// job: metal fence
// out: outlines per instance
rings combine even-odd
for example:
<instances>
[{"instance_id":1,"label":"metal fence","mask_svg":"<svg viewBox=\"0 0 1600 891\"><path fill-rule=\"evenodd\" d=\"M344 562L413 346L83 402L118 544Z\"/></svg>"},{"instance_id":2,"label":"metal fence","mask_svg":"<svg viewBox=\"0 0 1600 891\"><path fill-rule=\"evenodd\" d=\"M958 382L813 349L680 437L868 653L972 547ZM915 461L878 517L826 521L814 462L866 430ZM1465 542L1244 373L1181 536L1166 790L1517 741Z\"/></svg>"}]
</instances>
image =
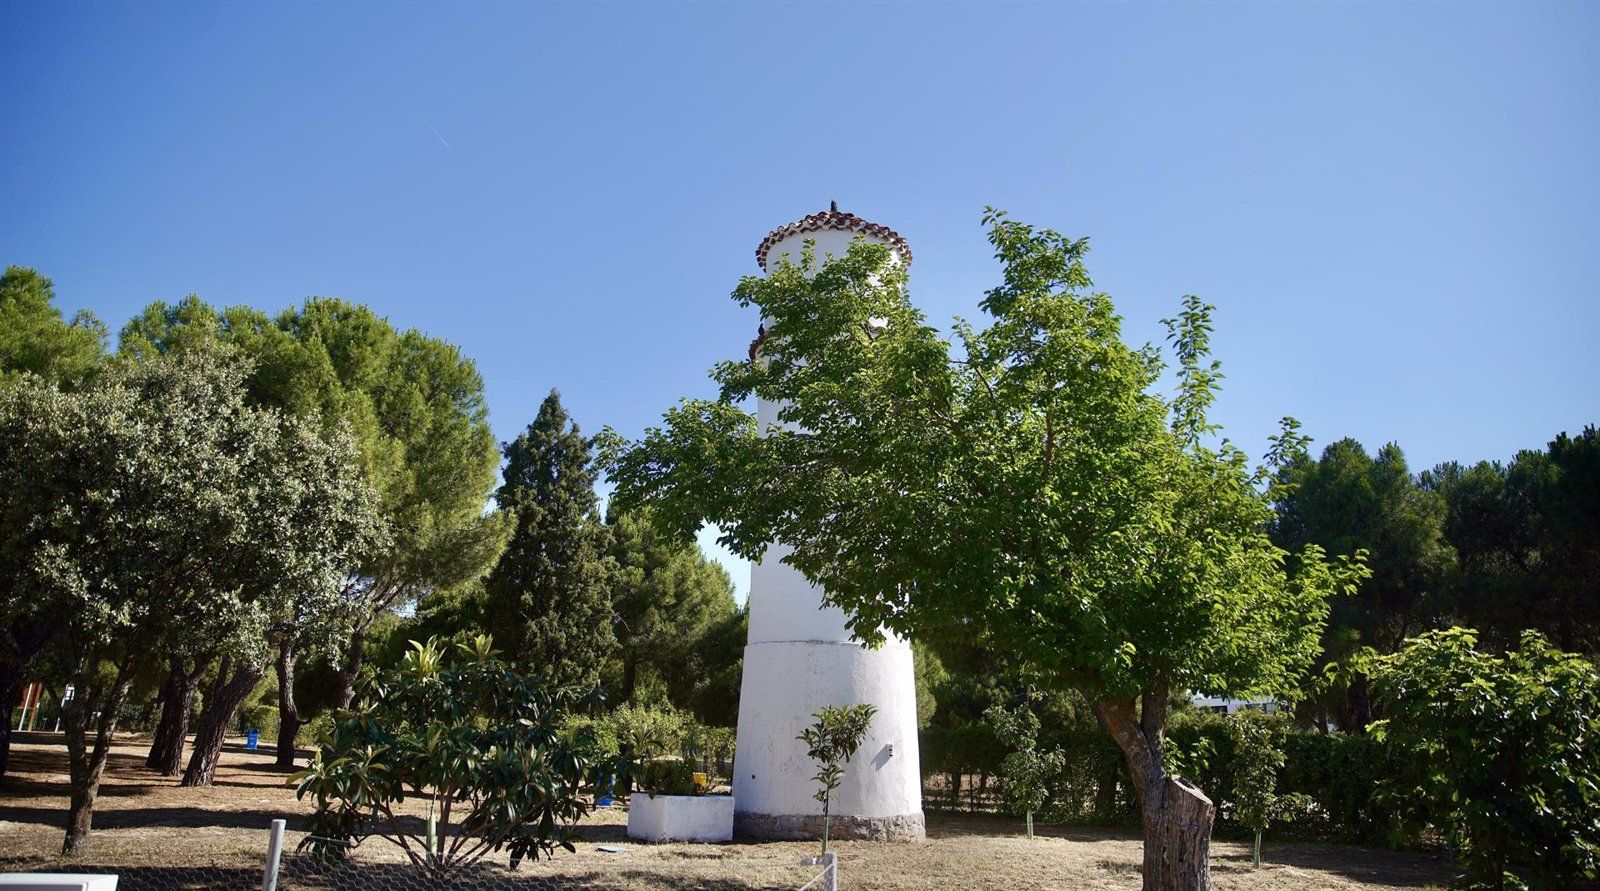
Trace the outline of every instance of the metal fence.
<instances>
[{"instance_id":1,"label":"metal fence","mask_svg":"<svg viewBox=\"0 0 1600 891\"><path fill-rule=\"evenodd\" d=\"M601 874L559 875L541 874L533 870L510 871L497 864L480 864L440 876L427 875L409 862L358 857L330 858L299 849L298 838L284 834L284 820L275 820L268 843L264 864L226 866L195 864L135 866L83 863L64 865L0 862L0 873L14 869L45 873L101 873L118 875L118 891L346 891L597 891L613 886L615 877ZM683 889L712 887L722 889L745 887L743 882L711 872L703 875L653 881L650 875L625 869L626 887L639 887L641 883ZM838 861L832 852L805 863L820 868L800 891L837 891Z\"/></svg>"},{"instance_id":2,"label":"metal fence","mask_svg":"<svg viewBox=\"0 0 1600 891\"><path fill-rule=\"evenodd\" d=\"M819 858L822 862L822 871L798 890L800 891L837 891L838 870L836 853L830 851Z\"/></svg>"}]
</instances>

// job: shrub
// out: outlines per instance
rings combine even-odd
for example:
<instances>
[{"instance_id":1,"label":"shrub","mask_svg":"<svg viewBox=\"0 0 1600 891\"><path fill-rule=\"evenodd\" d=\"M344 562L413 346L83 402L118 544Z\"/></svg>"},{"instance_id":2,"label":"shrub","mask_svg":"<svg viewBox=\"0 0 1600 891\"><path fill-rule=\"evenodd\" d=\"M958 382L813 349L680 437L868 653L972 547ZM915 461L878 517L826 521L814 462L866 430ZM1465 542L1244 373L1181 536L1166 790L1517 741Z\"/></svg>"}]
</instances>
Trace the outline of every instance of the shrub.
<instances>
[{"instance_id":1,"label":"shrub","mask_svg":"<svg viewBox=\"0 0 1600 891\"><path fill-rule=\"evenodd\" d=\"M1253 867L1260 867L1262 834L1271 822L1288 819L1309 809L1310 798L1302 793L1278 792L1278 776L1286 760L1281 743L1287 731L1287 722L1280 718L1257 712L1241 712L1230 717L1227 729L1233 751L1234 797L1232 816L1235 822L1254 832Z\"/></svg>"},{"instance_id":2,"label":"shrub","mask_svg":"<svg viewBox=\"0 0 1600 891\"><path fill-rule=\"evenodd\" d=\"M806 744L809 757L818 765L819 771L812 779L820 785L815 797L823 806L822 854L827 855L831 814L831 795L843 781L844 769L863 741L877 709L869 704L858 704L849 706L825 706L814 715L816 721L796 738Z\"/></svg>"},{"instance_id":3,"label":"shrub","mask_svg":"<svg viewBox=\"0 0 1600 891\"><path fill-rule=\"evenodd\" d=\"M1392 803L1376 795L1385 778L1402 774L1411 769L1406 760L1364 735L1335 732L1330 733L1291 731L1284 740L1285 763L1279 777L1279 789L1308 795L1312 806L1289 821L1290 831L1326 840L1400 846L1416 839L1416 832L1407 832Z\"/></svg>"},{"instance_id":4,"label":"shrub","mask_svg":"<svg viewBox=\"0 0 1600 891\"><path fill-rule=\"evenodd\" d=\"M673 759L658 759L645 762L636 774L638 788L653 798L658 795L683 796L701 794L705 791L694 782L694 765L689 762Z\"/></svg>"},{"instance_id":5,"label":"shrub","mask_svg":"<svg viewBox=\"0 0 1600 891\"><path fill-rule=\"evenodd\" d=\"M448 875L496 851L508 850L512 868L525 858L552 855L556 847L574 850L567 833L589 808L578 791L595 762L595 746L591 736L562 729L570 710L594 704L568 690L546 690L496 658L487 634L447 647L434 637L425 644L413 643L398 669L377 672L360 684L357 708L338 711L309 768L293 776L299 798L312 797L317 804L301 847L322 855L342 856L349 844L376 835L399 846L414 865L434 875ZM415 823L397 816L393 808L409 797L429 802L421 838Z\"/></svg>"},{"instance_id":6,"label":"shrub","mask_svg":"<svg viewBox=\"0 0 1600 891\"><path fill-rule=\"evenodd\" d=\"M1040 722L1028 705L1024 704L1013 712L1001 706L992 707L986 714L1001 742L1009 751L1002 764L1003 770L1001 792L1004 799L1013 807L1025 811L1027 838L1034 838L1033 823L1034 812L1043 806L1049 795L1050 782L1064 770L1065 757L1061 749L1041 749L1038 743Z\"/></svg>"},{"instance_id":7,"label":"shrub","mask_svg":"<svg viewBox=\"0 0 1600 891\"><path fill-rule=\"evenodd\" d=\"M1414 774L1385 781L1385 794L1415 806L1422 817L1448 835L1469 884L1491 888L1522 887L1519 866L1541 887L1565 887L1600 873L1600 671L1585 658L1555 649L1535 632L1525 632L1518 648L1502 656L1478 651L1475 631L1453 628L1417 636L1398 652L1369 662L1373 688L1389 716L1371 725L1371 735L1421 768Z\"/></svg>"}]
</instances>

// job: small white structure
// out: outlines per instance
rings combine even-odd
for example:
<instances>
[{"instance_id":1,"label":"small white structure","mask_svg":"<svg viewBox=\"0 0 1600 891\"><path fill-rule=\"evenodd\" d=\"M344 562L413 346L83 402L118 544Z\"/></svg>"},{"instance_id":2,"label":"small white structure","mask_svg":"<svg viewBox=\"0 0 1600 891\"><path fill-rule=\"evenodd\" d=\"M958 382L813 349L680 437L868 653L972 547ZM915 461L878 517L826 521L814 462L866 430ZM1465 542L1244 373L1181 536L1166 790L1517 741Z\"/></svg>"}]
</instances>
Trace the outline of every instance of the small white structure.
<instances>
[{"instance_id":1,"label":"small white structure","mask_svg":"<svg viewBox=\"0 0 1600 891\"><path fill-rule=\"evenodd\" d=\"M1271 714L1281 710L1280 704L1270 699L1254 699L1246 700L1204 696L1196 694L1190 700L1196 708L1222 714L1231 714L1241 711L1260 711Z\"/></svg>"},{"instance_id":2,"label":"small white structure","mask_svg":"<svg viewBox=\"0 0 1600 891\"><path fill-rule=\"evenodd\" d=\"M116 891L119 876L114 875L30 873L0 874L0 887L10 891Z\"/></svg>"},{"instance_id":3,"label":"small white structure","mask_svg":"<svg viewBox=\"0 0 1600 891\"><path fill-rule=\"evenodd\" d=\"M706 842L725 842L733 840L734 798L728 795L650 795L638 790L630 796L627 832L630 838L650 842L679 841Z\"/></svg>"},{"instance_id":4,"label":"small white structure","mask_svg":"<svg viewBox=\"0 0 1600 891\"><path fill-rule=\"evenodd\" d=\"M913 662L909 642L892 636L881 648L868 649L853 639L842 610L822 607L822 591L811 586L799 571L781 562L789 550L774 544L752 568L748 640L744 658L733 785L736 829L740 835L764 838L812 838L821 834L821 805L815 800L817 767L797 737L823 706L872 704L877 710L864 742L846 768L844 780L831 802L833 836L912 841L924 837ZM797 264L806 240L815 240L817 261L844 254L857 237L892 246L897 262L909 264L912 256L904 238L889 229L834 208L775 229L757 248L757 260L764 272L784 254ZM764 430L777 426L779 405L761 400L757 413ZM751 353L759 353L760 336Z\"/></svg>"}]
</instances>

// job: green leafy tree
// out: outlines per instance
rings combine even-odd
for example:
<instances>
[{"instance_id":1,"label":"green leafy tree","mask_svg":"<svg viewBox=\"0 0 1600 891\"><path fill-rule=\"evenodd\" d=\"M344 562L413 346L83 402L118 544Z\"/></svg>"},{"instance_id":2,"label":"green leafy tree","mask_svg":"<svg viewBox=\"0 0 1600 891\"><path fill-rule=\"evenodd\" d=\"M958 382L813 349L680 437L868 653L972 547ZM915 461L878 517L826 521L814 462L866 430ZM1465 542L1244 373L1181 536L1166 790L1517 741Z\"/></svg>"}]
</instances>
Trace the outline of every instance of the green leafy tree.
<instances>
[{"instance_id":1,"label":"green leafy tree","mask_svg":"<svg viewBox=\"0 0 1600 891\"><path fill-rule=\"evenodd\" d=\"M1388 705L1388 717L1371 725L1371 734L1420 767L1415 776L1390 780L1385 793L1418 806L1424 819L1446 834L1471 887L1524 888L1523 871L1536 887L1569 887L1578 880L1600 877L1600 672L1588 659L1556 649L1535 632L1525 632L1519 647L1503 655L1482 652L1471 629L1453 628L1420 635L1395 654L1374 659L1368 666L1376 695Z\"/></svg>"},{"instance_id":2,"label":"green leafy tree","mask_svg":"<svg viewBox=\"0 0 1600 891\"><path fill-rule=\"evenodd\" d=\"M68 387L78 385L98 364L104 354L104 326L88 312L82 312L70 323L64 320L54 302L52 281L31 269L11 265L0 276L0 387L28 373ZM9 704L18 701L27 674L48 640L51 624L20 615L15 624L0 627L0 702ZM11 727L8 722L0 728L0 778L5 774L11 739ZM0 596L11 596L0 589Z\"/></svg>"},{"instance_id":3,"label":"green leafy tree","mask_svg":"<svg viewBox=\"0 0 1600 891\"><path fill-rule=\"evenodd\" d=\"M1210 308L1191 298L1172 327L1180 384L1170 400L1153 391L1163 366L1156 350L1127 347L1110 298L1094 291L1081 261L1088 243L1016 223L993 211L986 217L1004 280L982 300L988 327L958 323L955 345L941 338L912 305L887 247L858 242L844 257L817 268L813 257L742 280L733 297L761 309L766 330L758 356L716 366L720 400L682 402L638 442L609 445L620 505L647 505L680 530L716 522L733 550L752 558L774 541L794 549L786 559L847 613L858 638L875 643L886 628L907 635L961 633L1024 660L1045 688L1079 690L1125 754L1144 811L1146 888L1206 887L1212 806L1197 789L1166 772L1163 753L1168 701L1181 690L1254 697L1286 692L1316 655L1328 595L1352 583L1358 569L1308 546L1286 569L1287 554L1268 539L1270 469L1252 471L1233 445L1208 446L1216 432L1205 416L1221 375L1208 356ZM741 406L751 395L781 406L779 427L766 430ZM1294 452L1301 442L1291 429L1276 441L1269 464Z\"/></svg>"},{"instance_id":4,"label":"green leafy tree","mask_svg":"<svg viewBox=\"0 0 1600 891\"><path fill-rule=\"evenodd\" d=\"M1226 729L1232 746L1235 800L1233 817L1236 822L1254 832L1253 866L1259 868L1261 861L1261 844L1264 831L1273 822L1291 818L1311 806L1311 798L1301 793L1278 794L1277 781L1286 759L1282 746L1287 727L1281 718L1254 711L1241 711L1229 717Z\"/></svg>"},{"instance_id":5,"label":"green leafy tree","mask_svg":"<svg viewBox=\"0 0 1600 891\"><path fill-rule=\"evenodd\" d=\"M1371 457L1356 440L1346 439L1328 445L1319 461L1299 454L1282 469L1273 530L1274 541L1292 552L1312 543L1333 554L1367 550L1370 574L1350 596L1334 596L1319 663L1323 665L1341 661L1361 647L1370 646L1382 652L1393 652L1404 639L1440 623L1448 615L1447 586L1456 555L1444 535L1445 498L1417 484L1398 445L1387 444ZM1330 717L1344 728L1359 731L1373 718L1365 678L1356 672L1346 684L1335 684L1308 704L1314 718L1325 727Z\"/></svg>"},{"instance_id":6,"label":"green leafy tree","mask_svg":"<svg viewBox=\"0 0 1600 891\"><path fill-rule=\"evenodd\" d=\"M870 703L847 706L825 706L814 714L815 722L796 738L807 746L807 754L820 768L812 779L820 785L814 797L823 807L822 855L828 852L831 816L831 796L842 783L846 766L864 740L876 710Z\"/></svg>"},{"instance_id":7,"label":"green leafy tree","mask_svg":"<svg viewBox=\"0 0 1600 891\"><path fill-rule=\"evenodd\" d=\"M616 567L606 556L609 534L600 518L594 484L592 446L564 411L557 392L552 390L527 430L505 446L504 482L495 495L500 510L515 517L512 534L501 558L485 582L485 621L505 643L511 661L562 685L593 686L615 645L611 589Z\"/></svg>"},{"instance_id":8,"label":"green leafy tree","mask_svg":"<svg viewBox=\"0 0 1600 891\"><path fill-rule=\"evenodd\" d=\"M227 641L226 654L237 659L260 650L272 618L293 604L333 606L352 555L377 533L370 492L359 479L350 442L324 439L305 425L244 403L240 366L212 352L196 351L183 357L132 365L120 362L72 394L30 378L0 391L0 487L10 495L0 508L0 576L9 580L0 614L55 617L50 673L75 689L64 715L72 789L63 852L81 851L91 829L94 804L121 708L141 670L163 667L164 657L150 642L180 638Z\"/></svg>"},{"instance_id":9,"label":"green leafy tree","mask_svg":"<svg viewBox=\"0 0 1600 891\"><path fill-rule=\"evenodd\" d=\"M617 567L610 594L616 618L617 657L620 664L617 698L622 701L632 700L641 671L665 680L673 703L683 708L692 702L699 681L706 673L696 646L720 623L736 612L731 579L725 569L705 556L693 540L680 538L659 528L647 515L611 513L607 525L610 531L608 552Z\"/></svg>"},{"instance_id":10,"label":"green leafy tree","mask_svg":"<svg viewBox=\"0 0 1600 891\"><path fill-rule=\"evenodd\" d=\"M1004 773L1001 790L1004 798L1011 806L1025 813L1027 837L1034 838L1033 814L1043 806L1050 792L1049 784L1065 767L1065 754L1058 749L1041 750L1037 741L1042 724L1025 702L1014 711L997 705L986 714L997 738L1008 752L1002 766Z\"/></svg>"},{"instance_id":11,"label":"green leafy tree","mask_svg":"<svg viewBox=\"0 0 1600 891\"><path fill-rule=\"evenodd\" d=\"M472 584L495 564L509 528L506 516L482 510L495 484L499 455L488 424L481 375L457 347L414 330L400 331L366 307L333 298L314 298L272 317L243 305L220 311L191 296L175 304L153 303L121 330L119 352L136 358L161 355L220 340L254 360L246 385L251 401L303 418L329 435L342 430L354 438L364 479L378 494L380 512L391 535L361 554L341 592L348 626L340 635L345 644L329 656L336 670L337 704L348 705L371 633L393 609L414 604L422 597ZM280 677L280 764L291 762L300 717L292 697L294 663L304 647L327 649L326 628L289 617L275 629L276 668Z\"/></svg>"},{"instance_id":12,"label":"green leafy tree","mask_svg":"<svg viewBox=\"0 0 1600 891\"><path fill-rule=\"evenodd\" d=\"M429 875L448 878L495 852L507 851L512 869L525 859L552 856L557 847L572 852L571 829L590 809L580 793L586 778L597 766L594 741L587 733L567 730L568 718L596 705L573 690L546 687L498 659L486 634L447 645L436 639L415 643L397 668L374 674L364 682L353 708L335 712L332 731L307 768L293 777L299 798L311 798L316 804L302 848L322 856L342 856L353 843L375 835L401 848L411 863ZM422 825L395 810L408 798L426 802Z\"/></svg>"}]
</instances>

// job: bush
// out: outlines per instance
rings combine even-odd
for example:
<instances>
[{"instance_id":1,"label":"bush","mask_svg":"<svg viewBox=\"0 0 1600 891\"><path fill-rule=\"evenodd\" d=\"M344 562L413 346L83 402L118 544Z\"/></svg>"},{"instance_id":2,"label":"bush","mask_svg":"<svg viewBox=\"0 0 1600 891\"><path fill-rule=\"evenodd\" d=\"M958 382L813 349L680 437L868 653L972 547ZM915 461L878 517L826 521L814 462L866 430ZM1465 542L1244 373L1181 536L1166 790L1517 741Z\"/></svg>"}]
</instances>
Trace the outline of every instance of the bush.
<instances>
[{"instance_id":1,"label":"bush","mask_svg":"<svg viewBox=\"0 0 1600 891\"><path fill-rule=\"evenodd\" d=\"M1469 884L1486 888L1522 887L1521 869L1540 887L1565 887L1600 875L1600 669L1582 657L1555 649L1535 632L1525 632L1518 648L1502 656L1478 650L1475 631L1455 628L1420 635L1395 654L1368 663L1374 691L1389 717L1372 724L1370 734L1420 769L1407 775L1385 779L1385 796L1416 809L1414 814L1448 835Z\"/></svg>"},{"instance_id":2,"label":"bush","mask_svg":"<svg viewBox=\"0 0 1600 891\"><path fill-rule=\"evenodd\" d=\"M1278 795L1305 795L1311 802L1274 822L1275 834L1321 840L1402 846L1421 838L1416 825L1407 825L1403 806L1376 793L1384 779L1413 770L1405 758L1364 736L1299 730L1290 726L1286 718L1253 716L1244 720L1268 720L1281 728L1285 761L1276 778ZM1138 819L1137 803L1122 753L1108 734L1096 729L1041 731L1039 747L1060 749L1064 762L1047 783L1048 793L1039 813L1050 822L1069 824L1127 824ZM1180 709L1172 715L1166 740L1178 771L1199 785L1218 807L1218 830L1243 833L1246 829L1236 818L1239 802L1236 742L1229 725L1238 718L1195 709ZM995 808L1009 813L1009 805L988 793L988 779L1000 777L1007 751L987 724L954 729L930 728L920 731L923 779L942 777L948 786L942 801L930 795L928 806L960 807L964 804L955 793L962 777L975 778L964 806L971 809Z\"/></svg>"},{"instance_id":3,"label":"bush","mask_svg":"<svg viewBox=\"0 0 1600 891\"><path fill-rule=\"evenodd\" d=\"M637 773L637 786L652 798L658 795L683 796L701 794L705 791L694 782L694 765L689 762L672 759L657 759L644 763Z\"/></svg>"},{"instance_id":4,"label":"bush","mask_svg":"<svg viewBox=\"0 0 1600 891\"><path fill-rule=\"evenodd\" d=\"M1398 846L1417 837L1403 833L1392 805L1377 798L1380 781L1406 769L1403 759L1390 755L1366 736L1298 730L1284 716L1242 712L1229 716L1186 708L1174 715L1169 725L1168 741L1181 763L1182 774L1200 786L1218 807L1218 828L1227 831L1246 831L1238 816L1241 794L1239 736L1234 725L1241 721L1263 721L1276 729L1285 758L1277 776L1276 791L1281 796L1305 796L1310 802L1276 818L1282 834L1329 841L1379 843Z\"/></svg>"},{"instance_id":5,"label":"bush","mask_svg":"<svg viewBox=\"0 0 1600 891\"><path fill-rule=\"evenodd\" d=\"M1048 791L1039 813L1049 821L1060 823L1121 823L1138 817L1123 755L1109 735L1097 729L1040 732L1039 748L1060 750L1063 762L1047 782ZM922 773L925 781L933 777L943 777L947 786L945 800L927 799L928 806L962 807L960 795L964 778L977 778L968 788L966 807L971 811L994 806L1004 810L1011 806L989 797L989 779L1001 777L1008 752L988 725L976 724L958 728L927 728L920 732Z\"/></svg>"},{"instance_id":6,"label":"bush","mask_svg":"<svg viewBox=\"0 0 1600 891\"><path fill-rule=\"evenodd\" d=\"M698 723L693 717L670 706L655 708L633 705L624 705L607 714L596 717L578 716L569 719L569 729L581 729L593 735L601 755L619 762L629 761L638 767L652 760L674 755L708 773L726 777L731 775L731 762L735 753L735 732L732 728L710 727Z\"/></svg>"},{"instance_id":7,"label":"bush","mask_svg":"<svg viewBox=\"0 0 1600 891\"><path fill-rule=\"evenodd\" d=\"M1377 792L1386 777L1401 775L1411 766L1366 735L1293 731L1284 740L1285 763L1279 778L1279 790L1307 794L1313 801L1307 812L1290 820L1287 828L1292 832L1324 840L1400 846L1417 841L1417 832L1407 832L1392 803L1380 799Z\"/></svg>"},{"instance_id":8,"label":"bush","mask_svg":"<svg viewBox=\"0 0 1600 891\"><path fill-rule=\"evenodd\" d=\"M513 869L522 859L553 855L555 847L574 850L567 834L590 806L579 794L588 773L596 766L595 745L587 733L563 730L571 710L594 704L567 690L545 690L495 657L489 636L483 635L447 648L436 638L413 646L398 669L376 672L360 684L356 709L336 711L331 729L306 770L296 774L297 796L317 802L302 847L320 855L343 856L350 844L377 835L401 847L413 864L434 875L448 875L494 851L508 850ZM422 826L393 812L407 798L428 799L428 818Z\"/></svg>"}]
</instances>

